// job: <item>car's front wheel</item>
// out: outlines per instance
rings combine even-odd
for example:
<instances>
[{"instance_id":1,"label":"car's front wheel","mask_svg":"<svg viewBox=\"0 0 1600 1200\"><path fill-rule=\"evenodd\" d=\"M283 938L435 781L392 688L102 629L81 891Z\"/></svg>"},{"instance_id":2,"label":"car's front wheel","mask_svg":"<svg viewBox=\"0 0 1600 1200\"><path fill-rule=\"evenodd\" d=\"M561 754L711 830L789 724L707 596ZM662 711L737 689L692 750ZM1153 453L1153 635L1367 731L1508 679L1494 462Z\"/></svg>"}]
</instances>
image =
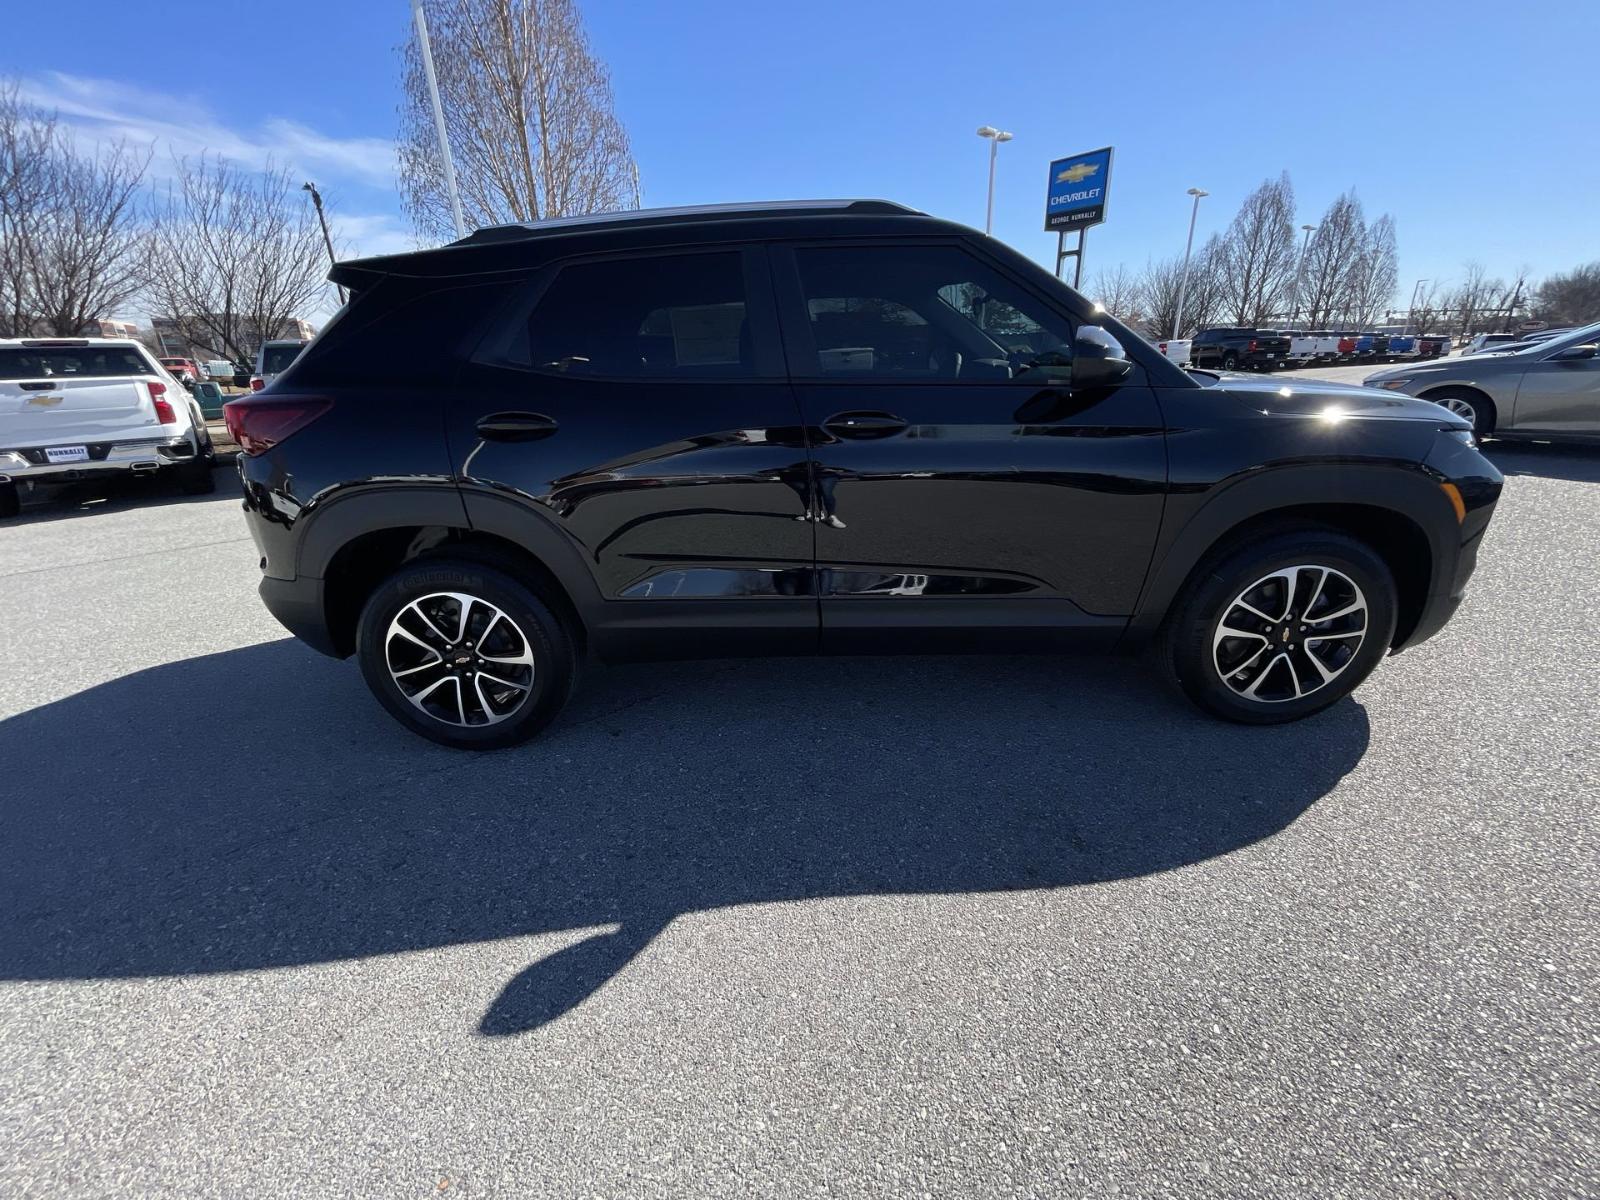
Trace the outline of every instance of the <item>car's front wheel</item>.
<instances>
[{"instance_id":1,"label":"car's front wheel","mask_svg":"<svg viewBox=\"0 0 1600 1200\"><path fill-rule=\"evenodd\" d=\"M1488 437L1494 430L1496 415L1492 402L1480 392L1466 388L1445 388L1428 394L1424 398L1471 422L1476 437Z\"/></svg>"},{"instance_id":2,"label":"car's front wheel","mask_svg":"<svg viewBox=\"0 0 1600 1200\"><path fill-rule=\"evenodd\" d=\"M534 736L557 715L568 699L576 678L577 658L573 639L551 607L523 583L505 571L468 560L420 559L400 570L378 587L366 603L357 630L357 650L363 676L376 697L396 719L424 737L458 748L489 749L515 745Z\"/></svg>"},{"instance_id":3,"label":"car's front wheel","mask_svg":"<svg viewBox=\"0 0 1600 1200\"><path fill-rule=\"evenodd\" d=\"M1388 650L1396 623L1397 597L1393 576L1380 556L1362 542L1332 530L1309 528L1276 533L1233 549L1196 574L1176 606L1166 628L1164 656L1172 677L1193 702L1212 714L1242 723L1271 724L1296 720L1326 708L1358 687Z\"/></svg>"}]
</instances>

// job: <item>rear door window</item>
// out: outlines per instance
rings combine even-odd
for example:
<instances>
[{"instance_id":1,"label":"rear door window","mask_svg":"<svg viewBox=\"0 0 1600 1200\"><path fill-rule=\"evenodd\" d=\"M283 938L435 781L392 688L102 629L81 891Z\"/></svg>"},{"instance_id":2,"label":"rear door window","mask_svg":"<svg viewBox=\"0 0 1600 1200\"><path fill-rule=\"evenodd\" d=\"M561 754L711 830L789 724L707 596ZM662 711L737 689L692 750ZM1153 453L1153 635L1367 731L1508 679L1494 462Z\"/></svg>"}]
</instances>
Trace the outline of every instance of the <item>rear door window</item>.
<instances>
[{"instance_id":1,"label":"rear door window","mask_svg":"<svg viewBox=\"0 0 1600 1200\"><path fill-rule=\"evenodd\" d=\"M775 343L765 321L750 303L745 251L736 249L573 262L561 266L525 315L515 316L504 344L491 346L486 357L543 372L576 377L682 380L739 378L778 374Z\"/></svg>"}]
</instances>

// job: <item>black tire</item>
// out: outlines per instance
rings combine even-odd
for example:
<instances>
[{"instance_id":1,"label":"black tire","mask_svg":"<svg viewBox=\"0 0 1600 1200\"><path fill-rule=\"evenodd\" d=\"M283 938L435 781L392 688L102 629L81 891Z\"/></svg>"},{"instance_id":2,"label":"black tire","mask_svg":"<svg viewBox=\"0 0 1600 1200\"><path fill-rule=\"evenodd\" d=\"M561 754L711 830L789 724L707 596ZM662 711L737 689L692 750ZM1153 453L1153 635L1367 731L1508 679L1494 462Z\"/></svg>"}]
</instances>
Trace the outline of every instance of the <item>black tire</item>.
<instances>
[{"instance_id":1,"label":"black tire","mask_svg":"<svg viewBox=\"0 0 1600 1200\"><path fill-rule=\"evenodd\" d=\"M1224 354L1222 358L1222 369L1226 371L1232 371L1237 369L1238 359L1236 354L1230 352Z\"/></svg>"},{"instance_id":2,"label":"black tire","mask_svg":"<svg viewBox=\"0 0 1600 1200\"><path fill-rule=\"evenodd\" d=\"M216 491L216 483L213 471L213 460L203 456L192 462L186 463L176 468L176 476L179 488L186 495L198 495L211 494Z\"/></svg>"},{"instance_id":3,"label":"black tire","mask_svg":"<svg viewBox=\"0 0 1600 1200\"><path fill-rule=\"evenodd\" d=\"M1480 438L1492 435L1496 425L1497 413L1494 404L1487 396L1473 389L1462 387L1452 387L1430 392L1422 398L1449 408L1464 417L1468 414L1459 411L1462 404L1470 409L1474 435Z\"/></svg>"},{"instance_id":4,"label":"black tire","mask_svg":"<svg viewBox=\"0 0 1600 1200\"><path fill-rule=\"evenodd\" d=\"M15 517L20 514L20 498L17 488L13 483L0 484L0 519Z\"/></svg>"},{"instance_id":5,"label":"black tire","mask_svg":"<svg viewBox=\"0 0 1600 1200\"><path fill-rule=\"evenodd\" d=\"M1276 724L1297 720L1329 707L1359 686L1389 649L1396 621L1398 596L1392 574L1382 558L1364 542L1318 525L1278 529L1223 550L1198 569L1170 612L1161 646L1163 661L1174 683L1201 709L1225 719L1248 724ZM1316 608L1284 622L1270 598L1288 599L1288 571L1297 566L1311 569L1295 574L1295 598L1303 604L1309 588ZM1315 619L1317 613L1334 613L1353 598L1347 584L1359 590L1353 595L1365 603L1363 634L1350 653L1343 648L1357 639L1337 636L1354 627L1355 616ZM1260 603L1276 621L1256 621L1238 603L1245 595ZM1231 638L1217 636L1226 618L1230 629L1250 624L1251 637ZM1268 657L1252 658L1258 636ZM1256 699L1244 696L1260 677ZM1330 569L1318 586L1317 569ZM1274 572L1286 572L1282 581L1273 581ZM1308 657L1315 653L1321 669Z\"/></svg>"},{"instance_id":6,"label":"black tire","mask_svg":"<svg viewBox=\"0 0 1600 1200\"><path fill-rule=\"evenodd\" d=\"M455 748L481 750L511 746L530 740L562 710L576 684L579 666L574 639L551 605L509 571L463 558L420 558L389 577L368 598L357 629L357 653L363 676L375 696L398 721L423 737ZM402 634L391 638L390 629L399 617L402 630L419 632L440 662L415 671L416 684L408 694L392 671L431 661ZM473 640L486 634L496 640L497 658L531 656L526 672L493 666L504 676L492 674L485 649ZM447 592L472 598L465 637L459 636L460 603L436 598ZM436 700L411 698L441 680ZM421 617L430 617L454 643L427 630ZM478 701L479 671L495 681ZM443 709L447 716L431 715L429 710Z\"/></svg>"}]
</instances>

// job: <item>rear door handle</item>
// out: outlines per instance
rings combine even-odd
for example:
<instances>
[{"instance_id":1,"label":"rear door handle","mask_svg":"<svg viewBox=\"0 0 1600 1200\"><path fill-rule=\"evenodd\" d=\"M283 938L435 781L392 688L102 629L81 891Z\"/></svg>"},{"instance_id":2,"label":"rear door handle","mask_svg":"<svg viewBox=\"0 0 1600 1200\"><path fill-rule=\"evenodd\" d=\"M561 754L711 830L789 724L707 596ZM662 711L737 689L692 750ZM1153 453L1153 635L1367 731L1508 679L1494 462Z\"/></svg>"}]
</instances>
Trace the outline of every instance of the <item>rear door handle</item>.
<instances>
[{"instance_id":1,"label":"rear door handle","mask_svg":"<svg viewBox=\"0 0 1600 1200\"><path fill-rule=\"evenodd\" d=\"M848 411L835 414L823 421L823 427L837 436L858 439L887 437L905 430L910 423L903 418L886 412L876 411Z\"/></svg>"},{"instance_id":2,"label":"rear door handle","mask_svg":"<svg viewBox=\"0 0 1600 1200\"><path fill-rule=\"evenodd\" d=\"M482 439L509 442L523 442L539 440L550 436L558 430L558 422L553 418L543 414L523 412L498 412L481 417L476 423L476 431Z\"/></svg>"}]
</instances>

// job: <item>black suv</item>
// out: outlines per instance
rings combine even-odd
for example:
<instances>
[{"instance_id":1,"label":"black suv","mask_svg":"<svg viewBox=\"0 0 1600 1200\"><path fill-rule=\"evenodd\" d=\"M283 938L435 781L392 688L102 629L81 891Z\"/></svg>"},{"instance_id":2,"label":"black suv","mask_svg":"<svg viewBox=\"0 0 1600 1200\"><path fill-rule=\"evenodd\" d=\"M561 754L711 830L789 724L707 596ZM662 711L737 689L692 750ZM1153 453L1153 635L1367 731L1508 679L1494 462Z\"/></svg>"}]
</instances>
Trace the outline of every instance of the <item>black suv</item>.
<instances>
[{"instance_id":1,"label":"black suv","mask_svg":"<svg viewBox=\"0 0 1600 1200\"><path fill-rule=\"evenodd\" d=\"M1272 370L1286 365L1290 346L1290 336L1280 331L1249 328L1214 328L1200 331L1193 338L1191 348L1191 363L1196 367L1215 367L1230 371L1244 368L1262 370Z\"/></svg>"},{"instance_id":2,"label":"black suv","mask_svg":"<svg viewBox=\"0 0 1600 1200\"><path fill-rule=\"evenodd\" d=\"M414 731L452 746L499 747L530 737L561 710L584 661L823 652L1131 650L1152 645L1181 689L1212 714L1258 724L1302 718L1348 694L1386 653L1418 643L1442 627L1460 599L1503 481L1459 417L1403 395L1332 385L1286 387L1184 372L1028 259L975 231L878 200L636 212L487 229L437 250L339 264L331 276L354 293L348 306L266 391L228 404L268 608L296 635L331 656L355 655L380 702Z\"/></svg>"}]
</instances>

